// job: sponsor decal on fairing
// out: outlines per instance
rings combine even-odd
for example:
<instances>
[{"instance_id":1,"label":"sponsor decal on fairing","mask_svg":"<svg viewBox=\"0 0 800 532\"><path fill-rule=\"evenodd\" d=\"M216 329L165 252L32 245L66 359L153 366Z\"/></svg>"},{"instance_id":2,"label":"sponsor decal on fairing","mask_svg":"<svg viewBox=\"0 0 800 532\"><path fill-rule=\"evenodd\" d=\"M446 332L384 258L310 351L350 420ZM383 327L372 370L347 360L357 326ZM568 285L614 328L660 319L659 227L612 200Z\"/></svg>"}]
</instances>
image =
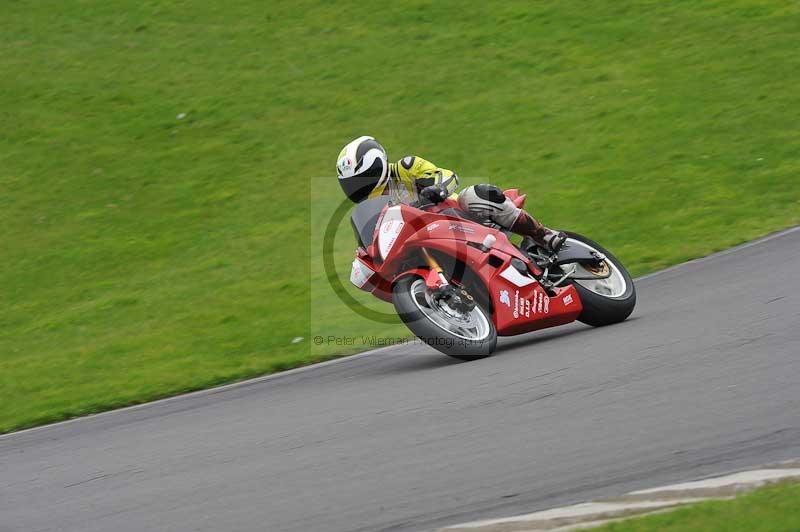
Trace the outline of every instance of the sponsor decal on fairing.
<instances>
[{"instance_id":1,"label":"sponsor decal on fairing","mask_svg":"<svg viewBox=\"0 0 800 532\"><path fill-rule=\"evenodd\" d=\"M393 206L386 211L381 222L381 229L378 236L378 240L379 250L382 257L386 258L396 241L405 224L399 206Z\"/></svg>"},{"instance_id":2,"label":"sponsor decal on fairing","mask_svg":"<svg viewBox=\"0 0 800 532\"><path fill-rule=\"evenodd\" d=\"M360 289L368 282L370 278L375 272L360 260L356 258L353 260L350 278L351 283Z\"/></svg>"},{"instance_id":3,"label":"sponsor decal on fairing","mask_svg":"<svg viewBox=\"0 0 800 532\"><path fill-rule=\"evenodd\" d=\"M533 314L548 314L550 298L541 292L535 292L532 299L520 297L519 290L515 290L513 310L513 316L515 319L522 318L529 318Z\"/></svg>"},{"instance_id":4,"label":"sponsor decal on fairing","mask_svg":"<svg viewBox=\"0 0 800 532\"><path fill-rule=\"evenodd\" d=\"M449 225L449 229L450 231L466 233L471 234L475 233L475 229L471 227L455 222L451 222Z\"/></svg>"},{"instance_id":5,"label":"sponsor decal on fairing","mask_svg":"<svg viewBox=\"0 0 800 532\"><path fill-rule=\"evenodd\" d=\"M506 269L502 271L499 275L513 284L519 287L523 287L535 282L535 280L529 277L523 275L514 267L509 265Z\"/></svg>"},{"instance_id":6,"label":"sponsor decal on fairing","mask_svg":"<svg viewBox=\"0 0 800 532\"><path fill-rule=\"evenodd\" d=\"M500 298L500 302L508 306L509 307L511 307L510 297L509 296L509 292L506 290L501 290L499 293Z\"/></svg>"}]
</instances>

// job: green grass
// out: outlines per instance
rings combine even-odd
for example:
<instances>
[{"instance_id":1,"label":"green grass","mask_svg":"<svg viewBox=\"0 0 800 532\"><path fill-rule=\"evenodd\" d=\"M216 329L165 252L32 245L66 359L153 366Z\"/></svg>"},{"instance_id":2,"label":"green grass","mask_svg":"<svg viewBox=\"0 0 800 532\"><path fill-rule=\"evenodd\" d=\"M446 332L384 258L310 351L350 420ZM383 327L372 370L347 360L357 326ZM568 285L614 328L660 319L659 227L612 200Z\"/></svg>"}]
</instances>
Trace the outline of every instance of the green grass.
<instances>
[{"instance_id":1,"label":"green grass","mask_svg":"<svg viewBox=\"0 0 800 532\"><path fill-rule=\"evenodd\" d=\"M181 2L79 0L57 3L22 0L4 3L0 33L0 431L7 431L269 372L359 349L363 346L310 346L313 333L404 335L401 325L372 323L353 314L330 293L318 265L318 229L341 197L333 174L336 154L349 139L366 132L381 140L395 158L413 152L459 172L467 184L485 180L529 191L532 210L547 224L584 233L610 247L636 275L702 255L800 222L800 56L796 50L800 6L775 1L643 2L631 5L614 1L541 3L511 2L483 5L412 1L365 8L360 2ZM347 278L353 243L344 232L338 240L336 259Z\"/></svg>"},{"instance_id":2,"label":"green grass","mask_svg":"<svg viewBox=\"0 0 800 532\"><path fill-rule=\"evenodd\" d=\"M788 484L784 483L759 489L731 500L713 501L704 502L663 513L611 523L591 530L597 532L646 532L650 531L711 532L787 532L800 530L800 484Z\"/></svg>"}]
</instances>

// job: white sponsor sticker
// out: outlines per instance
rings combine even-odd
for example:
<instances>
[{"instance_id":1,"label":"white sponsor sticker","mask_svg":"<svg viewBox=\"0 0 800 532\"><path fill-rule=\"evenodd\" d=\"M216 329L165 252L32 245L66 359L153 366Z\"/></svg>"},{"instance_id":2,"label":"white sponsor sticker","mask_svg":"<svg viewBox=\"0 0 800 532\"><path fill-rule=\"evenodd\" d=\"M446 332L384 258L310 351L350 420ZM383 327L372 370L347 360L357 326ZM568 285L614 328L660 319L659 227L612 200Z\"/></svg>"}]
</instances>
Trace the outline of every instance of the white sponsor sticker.
<instances>
[{"instance_id":1,"label":"white sponsor sticker","mask_svg":"<svg viewBox=\"0 0 800 532\"><path fill-rule=\"evenodd\" d=\"M375 272L360 260L357 258L353 260L352 266L350 280L356 287L361 288L367 283L370 278Z\"/></svg>"},{"instance_id":2,"label":"white sponsor sticker","mask_svg":"<svg viewBox=\"0 0 800 532\"><path fill-rule=\"evenodd\" d=\"M378 239L379 249L382 257L386 258L396 241L405 223L402 218L402 214L398 205L387 209L381 221L381 228L379 232Z\"/></svg>"},{"instance_id":3,"label":"white sponsor sticker","mask_svg":"<svg viewBox=\"0 0 800 532\"><path fill-rule=\"evenodd\" d=\"M570 305L573 301L571 294L568 294L564 299L563 301L565 306L568 305Z\"/></svg>"},{"instance_id":4,"label":"white sponsor sticker","mask_svg":"<svg viewBox=\"0 0 800 532\"><path fill-rule=\"evenodd\" d=\"M535 282L535 280L529 277L523 275L514 267L509 265L507 268L500 273L500 277L504 278L513 284L519 287L523 287Z\"/></svg>"},{"instance_id":5,"label":"white sponsor sticker","mask_svg":"<svg viewBox=\"0 0 800 532\"><path fill-rule=\"evenodd\" d=\"M502 290L499 292L500 298L500 302L508 306L509 307L511 307L511 304L509 294L507 290Z\"/></svg>"}]
</instances>

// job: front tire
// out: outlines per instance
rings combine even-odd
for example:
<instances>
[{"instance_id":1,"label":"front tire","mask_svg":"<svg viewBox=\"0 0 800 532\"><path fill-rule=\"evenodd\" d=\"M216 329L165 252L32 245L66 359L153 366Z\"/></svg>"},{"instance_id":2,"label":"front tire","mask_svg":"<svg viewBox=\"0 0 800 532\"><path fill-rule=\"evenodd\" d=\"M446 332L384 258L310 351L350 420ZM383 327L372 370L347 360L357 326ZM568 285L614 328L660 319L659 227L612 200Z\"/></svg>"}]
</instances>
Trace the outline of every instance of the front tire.
<instances>
[{"instance_id":1,"label":"front tire","mask_svg":"<svg viewBox=\"0 0 800 532\"><path fill-rule=\"evenodd\" d=\"M612 254L596 242L575 233L567 232L568 238L567 243L571 245L583 245L605 255L607 266L611 271L611 275L608 279L596 281L589 281L573 280L572 284L577 290L584 308L577 319L590 326L604 326L624 321L633 312L636 302L636 293L633 280L623 264ZM585 266L578 264L581 269ZM587 273L591 270L584 268Z\"/></svg>"},{"instance_id":2,"label":"front tire","mask_svg":"<svg viewBox=\"0 0 800 532\"><path fill-rule=\"evenodd\" d=\"M490 356L496 348L497 334L491 316L483 307L477 305L464 320L449 314L435 303L430 296L430 292L422 278L416 275L409 275L397 281L393 287L393 303L398 314L407 327L421 340L431 347L449 356L463 360L474 360Z\"/></svg>"}]
</instances>

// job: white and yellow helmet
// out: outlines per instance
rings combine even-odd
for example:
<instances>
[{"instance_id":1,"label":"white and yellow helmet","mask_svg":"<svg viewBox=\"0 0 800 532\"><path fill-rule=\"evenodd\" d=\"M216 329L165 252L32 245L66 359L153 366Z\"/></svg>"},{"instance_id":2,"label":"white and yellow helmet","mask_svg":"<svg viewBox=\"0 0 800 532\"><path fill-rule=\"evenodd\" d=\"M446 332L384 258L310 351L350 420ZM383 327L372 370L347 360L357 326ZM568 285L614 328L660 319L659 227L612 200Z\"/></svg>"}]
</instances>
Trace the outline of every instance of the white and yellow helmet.
<instances>
[{"instance_id":1,"label":"white and yellow helmet","mask_svg":"<svg viewBox=\"0 0 800 532\"><path fill-rule=\"evenodd\" d=\"M370 193L388 174L388 161L385 149L372 136L361 136L346 145L340 152L337 162L337 172L340 186L350 200L357 203L368 197Z\"/></svg>"}]
</instances>

